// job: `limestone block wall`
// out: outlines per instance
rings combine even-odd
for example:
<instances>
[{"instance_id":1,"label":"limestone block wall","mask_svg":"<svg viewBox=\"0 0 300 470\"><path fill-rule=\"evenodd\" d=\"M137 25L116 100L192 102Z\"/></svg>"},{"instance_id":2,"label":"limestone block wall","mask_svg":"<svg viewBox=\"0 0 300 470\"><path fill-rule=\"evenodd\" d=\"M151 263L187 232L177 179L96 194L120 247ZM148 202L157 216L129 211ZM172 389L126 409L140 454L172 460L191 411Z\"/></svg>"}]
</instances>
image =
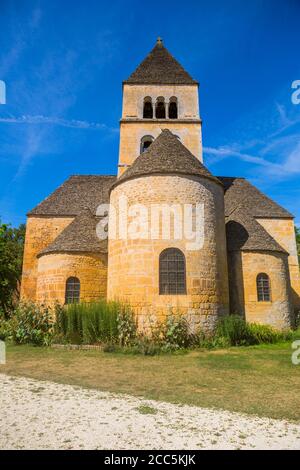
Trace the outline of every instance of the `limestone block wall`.
<instances>
[{"instance_id":1,"label":"limestone block wall","mask_svg":"<svg viewBox=\"0 0 300 470\"><path fill-rule=\"evenodd\" d=\"M37 254L49 245L72 221L74 217L37 217L29 216L27 220L26 229L26 233L24 251L23 266L21 286L21 299L36 301L37 268L38 261L37 258Z\"/></svg>"},{"instance_id":2,"label":"limestone block wall","mask_svg":"<svg viewBox=\"0 0 300 470\"><path fill-rule=\"evenodd\" d=\"M136 158L140 155L140 143L142 138L146 135L150 135L155 139L160 134L162 129L167 128L173 133L179 137L181 141L191 152L194 155L202 161L202 148L200 123L190 122L179 122L175 120L171 121L162 121L156 122L152 120L140 120L142 121L125 122L121 122L120 133L120 146L119 165L131 165ZM126 170L126 167L119 167L119 175Z\"/></svg>"},{"instance_id":3,"label":"limestone block wall","mask_svg":"<svg viewBox=\"0 0 300 470\"><path fill-rule=\"evenodd\" d=\"M49 254L42 256L38 259L37 280L37 288L36 301L52 305L57 301L64 305L65 299L65 292L66 280L70 277L74 276L79 278L80 282L80 300L88 302L97 300L106 296L107 288L107 255L102 254L86 253L77 254L73 253L58 253L54 254Z\"/></svg>"},{"instance_id":4,"label":"limestone block wall","mask_svg":"<svg viewBox=\"0 0 300 470\"><path fill-rule=\"evenodd\" d=\"M219 184L204 178L191 178L178 176L156 175L126 181L112 190L110 202L115 207L119 218L118 203L119 197L126 195L129 207L133 204L140 204L149 209L145 222L148 232L148 238L129 239L111 239L111 221L109 224L108 299L117 299L130 303L138 316L139 324L142 329L149 321L162 318L172 311L186 314L195 328L200 324L207 330L213 329L218 316L228 313L228 287L223 188ZM151 224L150 209L153 204L178 204L181 208L185 204L204 203L204 245L198 250L187 250L188 239L184 236L180 240L156 238L151 240L150 228ZM177 247L185 254L187 290L187 295L159 295L159 255L167 247ZM163 228L160 223L160 233Z\"/></svg>"},{"instance_id":5,"label":"limestone block wall","mask_svg":"<svg viewBox=\"0 0 300 470\"><path fill-rule=\"evenodd\" d=\"M245 316L245 308L244 291L243 276L242 255L242 251L232 251L228 253L228 268L229 290L229 299L230 313Z\"/></svg>"},{"instance_id":6,"label":"limestone block wall","mask_svg":"<svg viewBox=\"0 0 300 470\"><path fill-rule=\"evenodd\" d=\"M150 135L155 138L159 135L162 129L167 128L179 137L182 143L198 158L202 161L202 148L201 125L199 114L198 85L148 85L124 84L123 89L123 98L122 117L120 127L119 168L119 175L125 171L127 165L131 165L140 153L140 143L143 136ZM158 97L163 97L167 105L172 97L177 97L178 119L168 119L168 114L166 119L155 119L155 114L153 119L143 119L143 107L145 97L151 97L154 110L156 101Z\"/></svg>"},{"instance_id":7,"label":"limestone block wall","mask_svg":"<svg viewBox=\"0 0 300 470\"><path fill-rule=\"evenodd\" d=\"M198 88L198 84L186 85L146 85L124 84L123 89L123 95L122 118L143 118L143 105L145 97L152 97L152 103L155 103L158 97L164 97L165 102L169 102L171 97L176 97L178 105L178 119L199 119L199 109Z\"/></svg>"},{"instance_id":8,"label":"limestone block wall","mask_svg":"<svg viewBox=\"0 0 300 470\"><path fill-rule=\"evenodd\" d=\"M300 274L295 235L295 228L293 219L263 219L259 218L258 221L271 235L281 246L287 250L289 254L288 260L294 307L296 310L300 310Z\"/></svg>"},{"instance_id":9,"label":"limestone block wall","mask_svg":"<svg viewBox=\"0 0 300 470\"><path fill-rule=\"evenodd\" d=\"M243 289L244 309L245 317L247 321L263 324L268 324L278 329L282 329L290 327L293 316L293 311L290 286L289 270L287 257L284 253L268 252L249 252L243 251L240 258L242 269L241 288ZM264 273L268 274L271 284L271 302L258 302L257 295L256 278L259 273ZM236 267L238 273L240 268ZM239 262L238 257L235 262Z\"/></svg>"}]
</instances>

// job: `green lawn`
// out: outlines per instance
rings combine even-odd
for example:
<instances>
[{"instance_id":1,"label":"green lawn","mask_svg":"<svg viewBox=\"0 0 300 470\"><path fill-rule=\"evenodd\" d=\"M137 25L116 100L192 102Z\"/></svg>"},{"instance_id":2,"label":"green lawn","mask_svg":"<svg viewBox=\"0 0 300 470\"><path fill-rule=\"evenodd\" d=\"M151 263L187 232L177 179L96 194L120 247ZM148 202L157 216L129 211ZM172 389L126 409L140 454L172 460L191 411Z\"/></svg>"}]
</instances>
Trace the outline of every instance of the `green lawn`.
<instances>
[{"instance_id":1,"label":"green lawn","mask_svg":"<svg viewBox=\"0 0 300 470\"><path fill-rule=\"evenodd\" d=\"M291 363L291 355L292 351L290 342L275 345L244 347L210 351L200 350L184 353L160 355L151 357L147 356L116 353L106 353L99 351L60 350L27 346L7 346L7 364L0 366L0 372L39 379L84 386L106 391L120 392L158 400L231 410L278 418L300 421L300 365L296 366Z\"/></svg>"}]
</instances>

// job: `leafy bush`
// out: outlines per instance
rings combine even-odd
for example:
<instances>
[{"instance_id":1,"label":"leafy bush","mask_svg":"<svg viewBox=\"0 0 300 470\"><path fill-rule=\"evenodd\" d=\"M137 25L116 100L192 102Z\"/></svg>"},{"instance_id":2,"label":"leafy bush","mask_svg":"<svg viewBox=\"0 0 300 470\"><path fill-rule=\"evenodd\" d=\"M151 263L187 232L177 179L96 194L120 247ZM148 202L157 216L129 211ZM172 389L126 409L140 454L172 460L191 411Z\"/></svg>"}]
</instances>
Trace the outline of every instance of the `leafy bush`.
<instances>
[{"instance_id":1,"label":"leafy bush","mask_svg":"<svg viewBox=\"0 0 300 470\"><path fill-rule=\"evenodd\" d=\"M186 348L192 346L195 339L193 334L191 333L189 324L187 320L184 316L179 314L175 315L172 314L167 316L165 321L161 330L162 334L162 350L168 351Z\"/></svg>"},{"instance_id":2,"label":"leafy bush","mask_svg":"<svg viewBox=\"0 0 300 470\"><path fill-rule=\"evenodd\" d=\"M39 305L32 302L20 302L16 308L14 314L9 321L9 330L13 340L17 344L23 344L30 343L36 345L48 345L51 343L54 331L53 326L53 321L50 309L42 305Z\"/></svg>"},{"instance_id":3,"label":"leafy bush","mask_svg":"<svg viewBox=\"0 0 300 470\"><path fill-rule=\"evenodd\" d=\"M10 338L12 333L11 328L11 323L10 321L0 317L0 340L5 341L5 340Z\"/></svg>"},{"instance_id":4,"label":"leafy bush","mask_svg":"<svg viewBox=\"0 0 300 470\"><path fill-rule=\"evenodd\" d=\"M118 337L120 345L124 346L128 346L136 337L137 333L137 328L133 313L128 306L121 306L121 304L115 303L118 311L117 318Z\"/></svg>"}]
</instances>

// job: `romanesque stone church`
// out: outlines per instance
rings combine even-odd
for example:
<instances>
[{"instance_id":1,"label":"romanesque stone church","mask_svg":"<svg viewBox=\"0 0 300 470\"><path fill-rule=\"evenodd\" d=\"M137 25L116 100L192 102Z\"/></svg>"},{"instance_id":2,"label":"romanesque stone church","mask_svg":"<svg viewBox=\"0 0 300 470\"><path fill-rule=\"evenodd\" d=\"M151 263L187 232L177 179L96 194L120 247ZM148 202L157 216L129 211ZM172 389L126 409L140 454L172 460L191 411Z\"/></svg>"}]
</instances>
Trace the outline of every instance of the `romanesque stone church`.
<instances>
[{"instance_id":1,"label":"romanesque stone church","mask_svg":"<svg viewBox=\"0 0 300 470\"><path fill-rule=\"evenodd\" d=\"M272 325L278 328L288 327L293 321L295 310L299 309L300 281L294 229L293 215L261 192L244 178L215 176L204 166L202 157L201 118L199 113L198 82L189 75L158 39L153 49L123 84L123 103L120 130L119 163L117 175L73 175L28 213L21 294L22 298L49 304L96 300L102 297L121 300L131 305L136 314L141 328L149 318L159 318L173 311L186 315L193 327L200 325L206 329L212 329L219 316L237 312L248 320ZM204 208L203 245L196 250L187 250L186 238L120 237L99 238L96 228L101 218L97 211L99 205L110 204L118 206L119 197L125 197L129 205L139 204L147 208L154 204L165 205L188 205L201 204ZM108 236L110 232L110 224L108 219Z\"/></svg>"}]
</instances>

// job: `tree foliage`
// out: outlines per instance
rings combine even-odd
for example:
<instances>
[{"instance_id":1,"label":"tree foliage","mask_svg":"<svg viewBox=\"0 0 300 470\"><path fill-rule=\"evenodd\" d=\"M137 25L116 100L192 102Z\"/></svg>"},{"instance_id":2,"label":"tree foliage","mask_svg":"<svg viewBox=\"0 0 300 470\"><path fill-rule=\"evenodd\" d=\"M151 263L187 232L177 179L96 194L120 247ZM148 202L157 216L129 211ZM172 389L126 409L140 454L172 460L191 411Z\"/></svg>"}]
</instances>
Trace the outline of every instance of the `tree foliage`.
<instances>
[{"instance_id":1,"label":"tree foliage","mask_svg":"<svg viewBox=\"0 0 300 470\"><path fill-rule=\"evenodd\" d=\"M14 228L7 224L3 224L0 220L0 315L4 314L5 317L9 316L10 311L19 297L19 291L21 278L23 255L25 232L25 225L21 224L18 228Z\"/></svg>"}]
</instances>

